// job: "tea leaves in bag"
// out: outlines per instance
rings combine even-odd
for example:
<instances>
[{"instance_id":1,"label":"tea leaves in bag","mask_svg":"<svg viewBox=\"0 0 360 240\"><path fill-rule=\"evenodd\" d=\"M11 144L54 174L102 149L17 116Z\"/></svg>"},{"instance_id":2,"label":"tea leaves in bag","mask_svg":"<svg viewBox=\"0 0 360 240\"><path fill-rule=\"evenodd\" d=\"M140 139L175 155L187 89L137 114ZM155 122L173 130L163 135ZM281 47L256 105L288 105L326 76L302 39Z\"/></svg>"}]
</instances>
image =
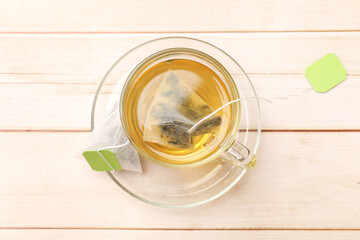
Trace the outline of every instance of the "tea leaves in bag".
<instances>
[{"instance_id":1,"label":"tea leaves in bag","mask_svg":"<svg viewBox=\"0 0 360 240\"><path fill-rule=\"evenodd\" d=\"M144 141L157 143L168 147L185 148L193 149L193 137L205 134L210 133L218 126L221 124L221 118L219 115L215 114L199 124L192 129L193 126L201 120L213 112L210 106L197 94L179 77L170 69L166 74L159 87L151 104L149 112L145 122L143 137Z\"/></svg>"}]
</instances>

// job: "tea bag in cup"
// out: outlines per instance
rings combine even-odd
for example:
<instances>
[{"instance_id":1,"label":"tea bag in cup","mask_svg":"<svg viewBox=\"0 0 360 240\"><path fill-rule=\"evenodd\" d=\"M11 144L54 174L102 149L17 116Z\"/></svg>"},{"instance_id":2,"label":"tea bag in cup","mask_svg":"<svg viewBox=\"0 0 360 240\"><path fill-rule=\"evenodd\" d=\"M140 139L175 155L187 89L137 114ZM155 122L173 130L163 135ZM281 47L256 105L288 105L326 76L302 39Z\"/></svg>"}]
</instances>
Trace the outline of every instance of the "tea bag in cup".
<instances>
[{"instance_id":1,"label":"tea bag in cup","mask_svg":"<svg viewBox=\"0 0 360 240\"><path fill-rule=\"evenodd\" d=\"M222 118L218 114L214 114L206 119L197 124L201 120L210 115L214 110L196 93L178 76L170 69L166 74L159 87L150 106L149 112L145 121L143 136L144 141L157 143L167 147L184 148L193 149L193 137L210 133L221 124Z\"/></svg>"}]
</instances>

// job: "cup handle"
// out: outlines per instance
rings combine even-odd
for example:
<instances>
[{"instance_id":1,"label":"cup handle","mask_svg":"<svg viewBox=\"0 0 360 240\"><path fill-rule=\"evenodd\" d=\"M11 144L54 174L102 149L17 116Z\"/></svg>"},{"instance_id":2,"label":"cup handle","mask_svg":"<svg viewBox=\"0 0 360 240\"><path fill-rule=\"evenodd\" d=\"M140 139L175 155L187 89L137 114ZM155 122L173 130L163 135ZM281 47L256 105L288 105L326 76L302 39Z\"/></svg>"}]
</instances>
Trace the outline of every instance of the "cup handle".
<instances>
[{"instance_id":1,"label":"cup handle","mask_svg":"<svg viewBox=\"0 0 360 240\"><path fill-rule=\"evenodd\" d=\"M249 169L253 168L256 164L257 160L254 154L249 149L239 142L235 141L231 148L227 151L222 154L222 158L227 161L228 161L237 166L244 168Z\"/></svg>"}]
</instances>

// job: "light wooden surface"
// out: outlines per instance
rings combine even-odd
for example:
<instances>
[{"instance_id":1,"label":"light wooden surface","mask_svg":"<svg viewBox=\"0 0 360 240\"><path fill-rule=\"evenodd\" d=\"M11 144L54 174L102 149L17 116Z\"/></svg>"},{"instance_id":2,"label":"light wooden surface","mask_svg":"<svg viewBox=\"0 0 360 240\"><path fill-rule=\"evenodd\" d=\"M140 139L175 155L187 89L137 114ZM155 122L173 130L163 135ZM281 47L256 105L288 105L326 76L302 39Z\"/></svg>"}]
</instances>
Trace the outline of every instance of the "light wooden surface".
<instances>
[{"instance_id":1,"label":"light wooden surface","mask_svg":"<svg viewBox=\"0 0 360 240\"><path fill-rule=\"evenodd\" d=\"M118 188L106 174L89 171L89 167L82 161L69 157L86 139L88 133L60 132L2 132L0 136L0 146L6 146L2 152L8 163L3 166L0 182L7 184L2 184L0 203L0 226L6 228L22 227L27 228L95 228L196 229L212 228L220 229L360 229L360 182L358 157L360 153L359 146L360 132L267 132L263 134L258 156L259 164L244 177L243 181L234 187L228 194L206 205L189 209L165 209L147 205L134 199Z\"/></svg>"},{"instance_id":2,"label":"light wooden surface","mask_svg":"<svg viewBox=\"0 0 360 240\"><path fill-rule=\"evenodd\" d=\"M0 230L0 238L7 238L13 240L23 240L25 235L27 240L69 239L97 240L100 239L132 239L136 240L149 239L160 239L169 240L176 239L181 240L185 239L190 240L206 239L215 240L222 239L226 240L241 239L255 239L266 240L270 239L285 240L291 239L300 240L312 240L316 239L329 240L358 240L360 236L360 231L308 231L304 230L298 231L291 231L287 230L279 231L269 231L259 230L255 231L241 230L222 231L218 230L192 231L167 230L138 230L134 231L128 230Z\"/></svg>"},{"instance_id":3,"label":"light wooden surface","mask_svg":"<svg viewBox=\"0 0 360 240\"><path fill-rule=\"evenodd\" d=\"M202 1L136 1L51 1L1 0L0 5L0 138L1 154L0 181L0 239L238 239L360 239L360 1L279 1ZM122 191L103 173L93 172L84 162L71 158L72 154L85 143L90 127L90 113L93 96L102 77L113 62L128 50L140 43L155 38L170 35L189 36L205 40L222 48L235 58L249 74L260 96L270 98L298 93L310 87L303 74L306 67L327 53L336 53L350 74L346 81L327 94L309 93L272 104L262 103L263 133L258 156L260 164L227 194L211 203L191 209L164 209L147 205L132 198Z\"/></svg>"},{"instance_id":4,"label":"light wooden surface","mask_svg":"<svg viewBox=\"0 0 360 240\"><path fill-rule=\"evenodd\" d=\"M323 0L314 1L310 0L298 0L294 1L282 0L267 1L263 0L242 1L226 0L199 0L195 1L191 0L174 1L162 0L151 1L135 0L124 0L120 1L106 0L102 1L92 0L77 0L52 1L40 0L34 1L15 0L11 1L1 1L0 6L0 31L5 32L131 32L192 32L209 31L213 32L236 31L306 31L359 30L360 26L359 9L360 1L349 1L335 0L331 1Z\"/></svg>"}]
</instances>

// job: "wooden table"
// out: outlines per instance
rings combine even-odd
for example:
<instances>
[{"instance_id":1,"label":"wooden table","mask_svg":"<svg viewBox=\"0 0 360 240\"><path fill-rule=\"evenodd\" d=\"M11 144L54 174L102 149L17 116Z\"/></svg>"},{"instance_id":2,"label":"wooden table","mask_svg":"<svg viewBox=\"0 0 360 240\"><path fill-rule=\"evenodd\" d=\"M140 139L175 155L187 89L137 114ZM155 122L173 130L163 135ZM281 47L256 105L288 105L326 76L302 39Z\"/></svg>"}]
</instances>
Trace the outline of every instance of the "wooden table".
<instances>
[{"instance_id":1,"label":"wooden table","mask_svg":"<svg viewBox=\"0 0 360 240\"><path fill-rule=\"evenodd\" d=\"M195 0L172 1L168 0L141 1L137 0L103 1L90 0L52 1L1 0L0 5L0 135L1 156L0 177L0 239L241 239L360 239L360 1L324 0L265 1ZM310 93L272 104L262 103L263 131L258 157L258 166L246 175L243 180L224 196L208 204L190 209L165 209L151 206L134 199L118 188L106 174L92 171L86 163L72 158L73 153L83 145L90 131L90 112L94 94L102 77L117 58L138 44L148 40L169 35L190 36L210 42L230 53L248 73L261 97L286 96L310 87L304 75L304 69L327 53L336 53L348 71L347 80L326 94Z\"/></svg>"}]
</instances>

